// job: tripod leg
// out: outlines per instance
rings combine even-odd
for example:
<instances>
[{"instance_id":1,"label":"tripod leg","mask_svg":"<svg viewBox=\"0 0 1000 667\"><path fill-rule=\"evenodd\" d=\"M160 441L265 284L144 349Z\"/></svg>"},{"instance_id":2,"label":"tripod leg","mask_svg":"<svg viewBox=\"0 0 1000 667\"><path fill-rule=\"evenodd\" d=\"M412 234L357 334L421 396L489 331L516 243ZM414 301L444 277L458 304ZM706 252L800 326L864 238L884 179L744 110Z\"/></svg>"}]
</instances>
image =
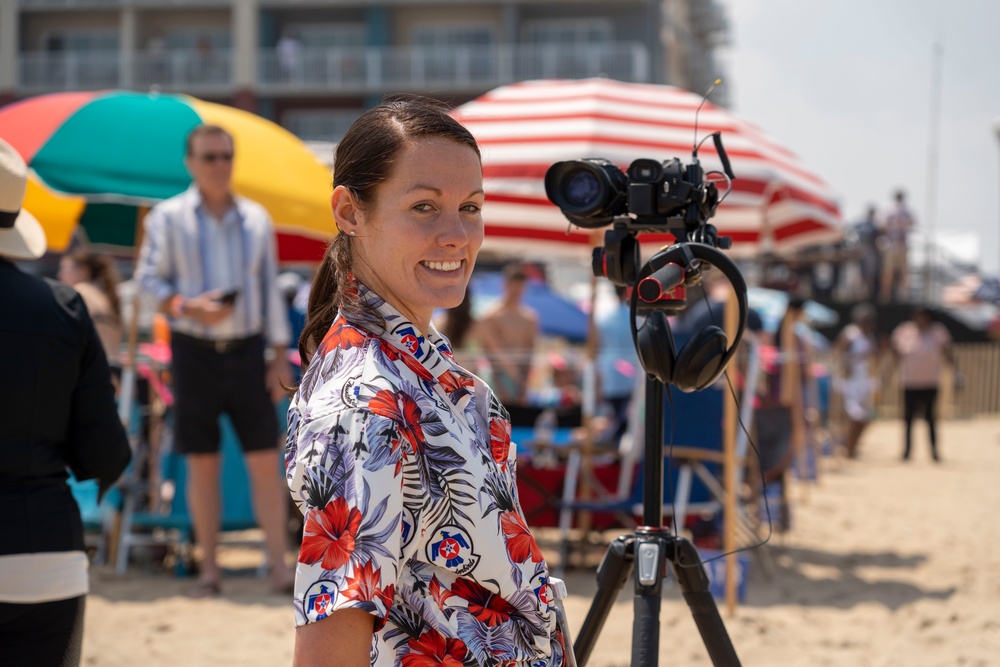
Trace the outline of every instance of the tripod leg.
<instances>
[{"instance_id":1,"label":"tripod leg","mask_svg":"<svg viewBox=\"0 0 1000 667\"><path fill-rule=\"evenodd\" d=\"M634 610L631 667L654 667L658 665L659 649L661 597L667 541L665 528L640 527L637 531L635 557L636 563L634 593Z\"/></svg>"},{"instance_id":2,"label":"tripod leg","mask_svg":"<svg viewBox=\"0 0 1000 667\"><path fill-rule=\"evenodd\" d=\"M610 544L597 570L598 588L593 601L574 644L573 649L578 667L585 667L599 634L619 592L633 570L633 536L620 536Z\"/></svg>"},{"instance_id":3,"label":"tripod leg","mask_svg":"<svg viewBox=\"0 0 1000 667\"><path fill-rule=\"evenodd\" d=\"M673 570L714 667L740 667L740 663L717 608L715 601L710 592L708 579L696 549L688 540L682 538L673 541L674 558L667 557L673 566Z\"/></svg>"}]
</instances>

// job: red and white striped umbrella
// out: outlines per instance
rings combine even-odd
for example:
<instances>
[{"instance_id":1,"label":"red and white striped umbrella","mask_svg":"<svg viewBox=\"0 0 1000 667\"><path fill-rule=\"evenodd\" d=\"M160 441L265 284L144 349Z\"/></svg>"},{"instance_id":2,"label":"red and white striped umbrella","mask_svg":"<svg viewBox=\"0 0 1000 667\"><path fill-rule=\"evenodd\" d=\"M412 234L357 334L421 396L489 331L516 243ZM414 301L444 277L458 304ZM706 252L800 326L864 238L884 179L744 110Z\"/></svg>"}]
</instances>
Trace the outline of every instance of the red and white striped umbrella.
<instances>
[{"instance_id":1,"label":"red and white striped umbrella","mask_svg":"<svg viewBox=\"0 0 1000 667\"><path fill-rule=\"evenodd\" d=\"M689 163L694 139L695 111L703 98L672 86L627 83L597 78L581 80L547 80L523 82L501 87L455 109L452 114L474 134L482 147L487 204L484 210L487 249L545 256L584 252L595 244L594 231L571 227L558 209L546 198L543 181L547 168L556 161L595 157L606 157L624 170L635 158L649 158L662 161L676 156ZM747 256L769 250L783 255L797 247L833 241L841 237L841 215L828 185L806 169L792 153L735 114L707 102L698 116L698 140L719 129L735 175L733 189L712 220L721 234L733 237L732 255ZM698 156L705 170L722 169L711 140L700 147ZM646 234L639 239L660 245L670 236Z\"/></svg>"}]
</instances>

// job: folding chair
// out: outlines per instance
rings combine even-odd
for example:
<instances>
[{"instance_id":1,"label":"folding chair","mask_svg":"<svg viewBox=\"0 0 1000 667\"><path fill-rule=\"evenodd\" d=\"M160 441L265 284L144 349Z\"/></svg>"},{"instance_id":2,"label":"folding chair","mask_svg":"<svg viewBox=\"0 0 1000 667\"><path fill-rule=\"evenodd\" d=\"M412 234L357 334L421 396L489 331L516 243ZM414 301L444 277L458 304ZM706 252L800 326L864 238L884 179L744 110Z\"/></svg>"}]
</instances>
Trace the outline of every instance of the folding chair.
<instances>
[{"instance_id":1,"label":"folding chair","mask_svg":"<svg viewBox=\"0 0 1000 667\"><path fill-rule=\"evenodd\" d=\"M121 502L121 493L116 487L112 487L98 503L99 483L95 479L79 481L71 474L67 482L80 510L84 531L85 546L94 549L93 564L102 565L107 561L111 540L114 532L116 518Z\"/></svg>"},{"instance_id":2,"label":"folding chair","mask_svg":"<svg viewBox=\"0 0 1000 667\"><path fill-rule=\"evenodd\" d=\"M171 451L166 446L160 456L159 468L163 486L159 506L143 509L139 508L139 500L143 491L143 484L134 478L128 486L124 505L115 570L121 575L127 570L130 550L133 546L160 544L173 545L177 551L177 575L186 574L191 560L191 548L193 544L193 525L187 506L187 472L184 457ZM244 530L256 527L250 494L249 482L237 436L228 417L220 417L221 486L221 516L220 531Z\"/></svg>"},{"instance_id":3,"label":"folding chair","mask_svg":"<svg viewBox=\"0 0 1000 667\"><path fill-rule=\"evenodd\" d=\"M662 455L669 459L664 466L664 515L678 528L685 526L690 514L714 515L722 511L727 492L719 481L722 463L723 404L729 389L728 384L722 383L714 387L695 393L672 392L673 410L669 402L664 407L665 432ZM579 463L575 468L568 466L563 496L560 528L561 554L568 552L568 533L574 511L609 512L629 518L642 515L643 468L641 464L644 448L643 416L638 408L643 401L633 401L634 413L629 416L629 428L623 441L621 475L617 494L606 499L580 500L575 498ZM736 443L737 489L741 484L754 407L754 395L759 369L759 357L756 345L749 345L740 418L743 428L738 429ZM742 507L737 507L737 526L746 541L757 542L757 536L750 518Z\"/></svg>"}]
</instances>

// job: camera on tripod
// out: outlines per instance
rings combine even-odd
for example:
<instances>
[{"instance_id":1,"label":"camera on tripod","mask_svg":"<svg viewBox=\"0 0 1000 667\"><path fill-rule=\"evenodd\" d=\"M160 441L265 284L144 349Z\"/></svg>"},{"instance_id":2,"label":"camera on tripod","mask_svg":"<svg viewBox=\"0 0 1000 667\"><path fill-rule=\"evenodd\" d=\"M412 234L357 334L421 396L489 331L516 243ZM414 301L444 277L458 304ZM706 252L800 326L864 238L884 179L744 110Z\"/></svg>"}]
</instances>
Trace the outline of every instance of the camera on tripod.
<instances>
[{"instance_id":1,"label":"camera on tripod","mask_svg":"<svg viewBox=\"0 0 1000 667\"><path fill-rule=\"evenodd\" d=\"M624 216L628 226L637 231L656 231L678 227L682 224L685 229L696 228L714 215L720 197L715 183L705 181L703 170L697 160L685 166L678 157L662 162L644 158L633 161L625 172L603 157L578 160L557 162L548 169L545 179L546 194L572 223L585 228L598 228L611 224L616 217ZM726 155L721 148L720 155ZM728 158L725 162L728 171Z\"/></svg>"},{"instance_id":2,"label":"camera on tripod","mask_svg":"<svg viewBox=\"0 0 1000 667\"><path fill-rule=\"evenodd\" d=\"M709 220L730 190L733 174L718 131L711 134L723 169L721 173L729 187L721 199L716 184L709 181L697 158L697 110L691 163L684 165L677 157L663 162L649 159L634 160L625 172L603 157L557 162L546 171L545 193L573 225L591 229L612 225L605 233L605 246L593 249L593 273L621 286L635 286L630 304L630 326L639 361L646 374L645 395L643 522L632 535L621 536L611 544L598 569L598 591L570 653L580 667L585 667L598 635L622 586L635 570L636 574L631 667L656 667L658 662L661 596L666 563L670 564L715 667L739 667L739 661L709 590L708 578L694 545L663 527L663 501L664 385L672 385L685 392L699 391L715 383L735 355L748 321L747 285L737 266L719 249L731 247L729 238L720 238ZM703 327L677 350L666 314L685 308L685 287L701 281L702 262L715 267L731 282L740 312L732 345L720 326ZM658 251L642 265L637 234L647 231L668 232L677 242ZM646 314L641 326L637 324L636 314Z\"/></svg>"},{"instance_id":3,"label":"camera on tripod","mask_svg":"<svg viewBox=\"0 0 1000 667\"><path fill-rule=\"evenodd\" d=\"M723 249L731 247L731 239L719 236L714 226L707 223L722 200L715 182L706 180L706 173L697 158L698 143L692 151L692 161L685 166L678 157L661 162L645 158L635 159L624 172L606 158L591 158L557 162L548 168L544 181L546 194L572 224L590 229L613 225L605 234L605 245L594 249L592 267L596 276L607 278L617 285L634 285L639 265L639 245L635 237L640 232L668 232L679 242L696 242ZM720 132L710 133L724 171L709 171L724 176L730 188L734 176L722 143Z\"/></svg>"}]
</instances>

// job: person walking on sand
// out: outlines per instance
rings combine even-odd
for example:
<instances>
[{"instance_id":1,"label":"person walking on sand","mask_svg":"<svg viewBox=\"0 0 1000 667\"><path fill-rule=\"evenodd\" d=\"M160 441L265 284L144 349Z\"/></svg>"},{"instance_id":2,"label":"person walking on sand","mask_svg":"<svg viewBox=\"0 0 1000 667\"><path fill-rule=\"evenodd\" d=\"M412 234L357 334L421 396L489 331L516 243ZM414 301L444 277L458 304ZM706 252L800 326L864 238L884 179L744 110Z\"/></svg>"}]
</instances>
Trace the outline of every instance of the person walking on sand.
<instances>
[{"instance_id":1,"label":"person walking on sand","mask_svg":"<svg viewBox=\"0 0 1000 667\"><path fill-rule=\"evenodd\" d=\"M849 458L856 458L861 435L870 422L874 406L874 397L877 386L875 371L877 344L875 337L876 313L875 307L869 303L860 303L852 309L852 322L845 327L834 342L834 350L840 357L843 374L838 388L843 398L843 407L848 420L848 429L845 440L846 453Z\"/></svg>"},{"instance_id":2,"label":"person walking on sand","mask_svg":"<svg viewBox=\"0 0 1000 667\"><path fill-rule=\"evenodd\" d=\"M921 306L913 310L911 321L901 323L891 334L891 346L898 363L901 386L903 390L903 398L905 429L905 442L902 460L907 461L911 456L912 423L919 412L927 423L932 458L936 462L940 461L937 438L936 419L936 407L943 363L954 366L950 334L944 325L933 320L929 310Z\"/></svg>"},{"instance_id":3,"label":"person walking on sand","mask_svg":"<svg viewBox=\"0 0 1000 667\"><path fill-rule=\"evenodd\" d=\"M216 558L220 518L220 415L227 412L239 437L251 483L254 513L265 534L273 591L289 591L294 575L286 564L287 509L279 473L278 424L274 402L292 383L287 351L291 333L284 302L276 283L276 244L270 216L261 205L232 193L231 184L235 148L232 136L220 126L199 125L188 134L185 163L194 183L188 190L153 207L145 221L145 233L136 274L141 289L157 298L161 310L171 317L171 344L175 405L175 449L186 456L188 471L188 500L196 539L202 551L199 581L188 593L194 598L220 594L221 571Z\"/></svg>"},{"instance_id":4,"label":"person walking on sand","mask_svg":"<svg viewBox=\"0 0 1000 667\"><path fill-rule=\"evenodd\" d=\"M96 330L81 295L64 284L23 273L12 261L38 259L46 250L45 234L37 220L21 207L27 183L27 168L17 151L0 139L0 350L0 528L0 666L74 667L80 664L86 596L89 590L88 565L80 510L67 483L69 469L78 480L97 479L99 497L116 481L131 459L131 450L117 412L109 368Z\"/></svg>"}]
</instances>

